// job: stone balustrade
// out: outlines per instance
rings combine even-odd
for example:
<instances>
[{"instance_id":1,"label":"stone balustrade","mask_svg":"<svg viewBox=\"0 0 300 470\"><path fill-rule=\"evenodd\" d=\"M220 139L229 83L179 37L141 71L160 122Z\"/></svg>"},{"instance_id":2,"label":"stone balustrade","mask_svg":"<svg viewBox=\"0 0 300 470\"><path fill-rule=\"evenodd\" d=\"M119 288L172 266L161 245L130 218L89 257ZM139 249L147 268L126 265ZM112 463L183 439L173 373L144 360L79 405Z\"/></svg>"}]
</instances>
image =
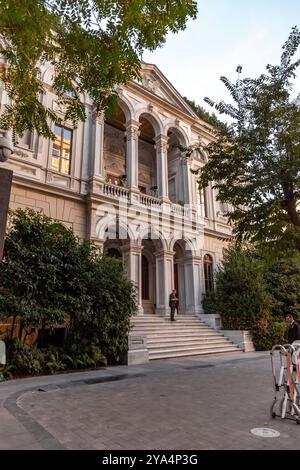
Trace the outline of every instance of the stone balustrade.
<instances>
[{"instance_id":1,"label":"stone balustrade","mask_svg":"<svg viewBox=\"0 0 300 470\"><path fill-rule=\"evenodd\" d=\"M141 193L140 196L140 204L150 208L162 209L161 208L162 201L158 198L144 194Z\"/></svg>"},{"instance_id":2,"label":"stone balustrade","mask_svg":"<svg viewBox=\"0 0 300 470\"><path fill-rule=\"evenodd\" d=\"M127 188L109 183L103 183L101 187L101 191L104 196L110 197L116 199L124 199L129 200L129 191Z\"/></svg>"}]
</instances>

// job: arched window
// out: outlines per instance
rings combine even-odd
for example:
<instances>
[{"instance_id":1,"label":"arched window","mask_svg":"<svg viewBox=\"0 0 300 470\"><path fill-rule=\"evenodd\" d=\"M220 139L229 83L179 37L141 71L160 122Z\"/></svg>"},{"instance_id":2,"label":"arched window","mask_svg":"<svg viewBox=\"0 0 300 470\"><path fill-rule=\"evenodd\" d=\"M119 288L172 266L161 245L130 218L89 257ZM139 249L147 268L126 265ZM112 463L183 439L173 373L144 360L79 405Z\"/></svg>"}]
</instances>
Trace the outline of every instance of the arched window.
<instances>
[{"instance_id":1,"label":"arched window","mask_svg":"<svg viewBox=\"0 0 300 470\"><path fill-rule=\"evenodd\" d=\"M205 287L205 292L213 290L214 286L213 277L213 260L211 256L207 254L204 257L204 271Z\"/></svg>"},{"instance_id":2,"label":"arched window","mask_svg":"<svg viewBox=\"0 0 300 470\"><path fill-rule=\"evenodd\" d=\"M203 207L204 211L204 217L208 218L209 214L208 201L208 187L204 188L199 190L200 198L200 203Z\"/></svg>"}]
</instances>

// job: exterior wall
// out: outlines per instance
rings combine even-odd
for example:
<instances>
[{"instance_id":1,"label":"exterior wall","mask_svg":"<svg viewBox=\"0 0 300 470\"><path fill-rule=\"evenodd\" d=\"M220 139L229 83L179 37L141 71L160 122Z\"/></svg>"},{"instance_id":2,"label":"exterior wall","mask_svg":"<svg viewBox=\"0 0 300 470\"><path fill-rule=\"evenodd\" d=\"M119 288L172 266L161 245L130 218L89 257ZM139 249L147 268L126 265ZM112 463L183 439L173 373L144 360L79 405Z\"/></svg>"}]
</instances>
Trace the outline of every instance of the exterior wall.
<instances>
[{"instance_id":1,"label":"exterior wall","mask_svg":"<svg viewBox=\"0 0 300 470\"><path fill-rule=\"evenodd\" d=\"M215 269L222 256L223 242L218 239L232 236L222 212L222 208L216 201L216 194L211 184L207 191L207 202L208 212L205 218L204 207L197 185L196 176L190 172L205 164L205 155L199 155L196 151L188 160L176 146L176 142L187 146L207 143L214 139L212 128L197 117L174 88L154 65L142 64L142 82L133 82L119 89L119 103L124 121L118 130L105 122L103 116L95 116L89 98L81 96L86 108L87 122L79 122L77 129L73 129L72 155L69 174L58 173L50 166L53 143L35 134L26 134L15 147L13 156L3 165L13 170L14 176L10 205L11 209L28 207L40 211L72 228L81 239L89 238L103 248L108 227L116 225L126 233L127 241L121 243L121 251L128 275L136 285L138 293L139 313L143 313L143 304L141 296L143 239L149 234L149 216L154 245L152 286L156 285L153 303L157 314L165 315L169 313L168 298L171 290L174 286L174 244L181 239L183 243L183 257L180 263L179 271L182 313L201 313L201 299L204 291L203 256L207 253L212 256ZM42 75L48 90L44 97L45 104L62 116L62 110L58 109L55 95L51 87L51 70L44 68ZM150 136L150 144L140 138L141 119L148 122L154 134ZM129 228L114 216L120 205L120 200L127 211L126 216ZM120 185L118 178L126 173L127 184ZM151 194L151 189L157 185L157 194ZM139 185L146 189L146 195L139 190ZM7 104L4 92L2 105ZM72 129L72 124L67 122L66 126ZM105 212L104 205L110 208Z\"/></svg>"},{"instance_id":2,"label":"exterior wall","mask_svg":"<svg viewBox=\"0 0 300 470\"><path fill-rule=\"evenodd\" d=\"M86 238L87 219L86 214L86 203L70 199L69 199L64 195L61 196L45 192L14 183L11 190L10 207L13 210L19 208L23 209L30 208L34 210L39 211L46 215L63 223L67 227L72 229L77 236L83 239Z\"/></svg>"}]
</instances>

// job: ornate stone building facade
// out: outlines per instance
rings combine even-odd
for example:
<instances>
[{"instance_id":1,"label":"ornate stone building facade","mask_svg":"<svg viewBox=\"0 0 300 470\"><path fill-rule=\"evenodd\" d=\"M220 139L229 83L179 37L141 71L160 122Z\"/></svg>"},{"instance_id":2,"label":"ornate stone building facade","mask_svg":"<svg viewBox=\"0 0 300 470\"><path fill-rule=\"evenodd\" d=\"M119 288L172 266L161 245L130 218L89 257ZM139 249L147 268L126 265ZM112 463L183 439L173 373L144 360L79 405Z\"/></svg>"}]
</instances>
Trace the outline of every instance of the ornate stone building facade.
<instances>
[{"instance_id":1,"label":"ornate stone building facade","mask_svg":"<svg viewBox=\"0 0 300 470\"><path fill-rule=\"evenodd\" d=\"M224 240L232 234L211 186L200 192L198 188L196 178L192 171L204 165L206 156L195 152L189 159L179 150L178 143L185 146L196 145L200 141L205 144L213 139L212 127L198 118L185 101L155 65L143 63L142 68L142 80L118 88L119 100L118 110L108 119L94 117L92 104L88 97L81 97L86 107L87 119L74 130L69 122L53 127L56 138L53 142L32 133L27 132L15 147L14 153L5 166L13 170L14 176L10 205L12 209L30 207L60 221L72 229L79 237L92 239L99 247L110 255L122 258L127 274L137 287L139 314L167 315L169 311L168 301L171 290L175 287L179 298L179 311L183 314L200 313L202 294L213 286L213 273L222 256ZM47 93L43 98L48 107L57 111L56 97L51 87L51 69L44 68L42 77L47 86ZM2 105L6 105L6 98L3 92Z\"/></svg>"}]
</instances>

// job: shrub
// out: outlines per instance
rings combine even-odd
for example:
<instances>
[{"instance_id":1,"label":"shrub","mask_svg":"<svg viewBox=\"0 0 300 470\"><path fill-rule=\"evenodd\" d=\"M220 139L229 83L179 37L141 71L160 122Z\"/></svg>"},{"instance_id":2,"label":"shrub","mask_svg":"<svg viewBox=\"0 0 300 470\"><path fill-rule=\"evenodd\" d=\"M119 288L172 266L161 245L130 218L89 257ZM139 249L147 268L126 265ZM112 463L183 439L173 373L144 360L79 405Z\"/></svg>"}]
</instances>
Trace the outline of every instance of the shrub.
<instances>
[{"instance_id":1,"label":"shrub","mask_svg":"<svg viewBox=\"0 0 300 470\"><path fill-rule=\"evenodd\" d=\"M287 343L287 324L283 321L278 321L271 319L272 320L257 322L252 328L252 333L253 343L256 350L271 350L275 344L283 344Z\"/></svg>"},{"instance_id":2,"label":"shrub","mask_svg":"<svg viewBox=\"0 0 300 470\"><path fill-rule=\"evenodd\" d=\"M267 284L267 288L272 298L272 315L280 319L287 314L291 313L295 319L300 319L300 261L298 256L292 254L287 257L278 257L273 261L271 265L266 267L265 272L265 276Z\"/></svg>"},{"instance_id":3,"label":"shrub","mask_svg":"<svg viewBox=\"0 0 300 470\"><path fill-rule=\"evenodd\" d=\"M5 245L4 256L0 264L0 320L13 316L13 324L9 336L15 336L14 326L17 318L20 325L19 340L25 343L30 333L54 329L54 325L65 325L68 332L64 348L67 355L71 346L78 344L84 348L98 348L98 355L89 351L82 351L88 356L74 358L75 362L82 361L86 366L105 361L101 353L111 362L118 361L120 357L127 349L127 341L130 324L130 318L136 311L135 289L133 285L126 277L121 263L98 254L96 247L87 242L82 242L60 223L32 210L19 210L10 214L11 222ZM40 356L33 347L31 355L30 349L23 348L23 365L20 357L17 357L21 370L32 370L32 373L38 373L44 365ZM59 362L59 357L54 356L49 362L48 369L57 370L64 368Z\"/></svg>"},{"instance_id":4,"label":"shrub","mask_svg":"<svg viewBox=\"0 0 300 470\"><path fill-rule=\"evenodd\" d=\"M15 339L6 341L7 351L8 364L13 366L13 375L38 375L44 370L45 366L45 359L43 353L36 348L32 348L28 346L23 344L19 339Z\"/></svg>"},{"instance_id":5,"label":"shrub","mask_svg":"<svg viewBox=\"0 0 300 470\"><path fill-rule=\"evenodd\" d=\"M248 251L239 245L233 245L224 251L224 258L219 270L216 274L216 290L205 298L203 304L208 311L215 307L215 312L221 315L223 324L225 329L251 329L253 324L261 319L268 318L270 314L271 302L261 270L259 263L254 259Z\"/></svg>"}]
</instances>

